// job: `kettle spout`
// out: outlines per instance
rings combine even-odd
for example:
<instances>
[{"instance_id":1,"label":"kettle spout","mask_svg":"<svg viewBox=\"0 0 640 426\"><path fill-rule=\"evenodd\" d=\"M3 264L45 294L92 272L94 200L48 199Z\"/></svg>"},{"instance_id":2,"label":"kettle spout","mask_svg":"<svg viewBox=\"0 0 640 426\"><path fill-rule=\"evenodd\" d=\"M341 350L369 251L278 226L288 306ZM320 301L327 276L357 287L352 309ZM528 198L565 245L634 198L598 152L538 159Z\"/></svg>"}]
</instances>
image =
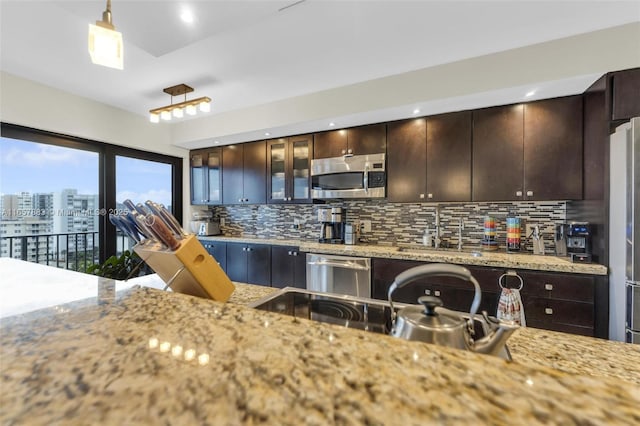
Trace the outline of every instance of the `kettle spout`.
<instances>
[{"instance_id":1,"label":"kettle spout","mask_svg":"<svg viewBox=\"0 0 640 426\"><path fill-rule=\"evenodd\" d=\"M497 325L497 329L495 329L489 334L481 339L475 341L472 350L479 353L494 355L499 355L499 353L505 346L507 340L513 333L516 330L520 327L515 321L500 320Z\"/></svg>"}]
</instances>

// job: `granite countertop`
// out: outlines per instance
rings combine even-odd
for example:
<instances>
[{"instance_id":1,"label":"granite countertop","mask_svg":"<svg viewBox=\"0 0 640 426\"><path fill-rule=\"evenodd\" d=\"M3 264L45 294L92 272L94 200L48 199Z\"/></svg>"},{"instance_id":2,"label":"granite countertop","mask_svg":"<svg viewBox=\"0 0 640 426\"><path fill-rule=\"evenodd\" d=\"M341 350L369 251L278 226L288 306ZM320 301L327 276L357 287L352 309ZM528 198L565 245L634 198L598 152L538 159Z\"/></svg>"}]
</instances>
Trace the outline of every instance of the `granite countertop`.
<instances>
[{"instance_id":1,"label":"granite countertop","mask_svg":"<svg viewBox=\"0 0 640 426\"><path fill-rule=\"evenodd\" d=\"M637 424L640 420L640 347L633 345L531 329L519 329L509 341L513 361L329 325L248 308L246 304L270 293L275 289L238 284L233 297L226 304L161 290L156 276L131 281L118 290L122 283L90 277L95 297L78 302L58 304L2 318L0 339L1 363L0 423L5 424L156 424L422 424L426 423L523 424ZM27 293L37 274L26 271L31 267L0 261L0 275L22 268L26 277L19 290Z\"/></svg>"},{"instance_id":2,"label":"granite countertop","mask_svg":"<svg viewBox=\"0 0 640 426\"><path fill-rule=\"evenodd\" d=\"M264 239L248 237L235 237L212 236L198 238L203 241L211 241L249 243L276 245L298 246L301 251L306 252L353 256L374 257L431 262L440 262L469 265L561 272L600 275L607 275L607 269L604 265L595 264L573 263L566 258L553 256L499 252L481 252L482 256L478 257L474 256L474 250L469 249L459 252L457 250L445 249L440 250L426 249L420 246L407 246L403 247L379 245L368 245L364 244L356 245L326 244L305 240L277 239Z\"/></svg>"}]
</instances>

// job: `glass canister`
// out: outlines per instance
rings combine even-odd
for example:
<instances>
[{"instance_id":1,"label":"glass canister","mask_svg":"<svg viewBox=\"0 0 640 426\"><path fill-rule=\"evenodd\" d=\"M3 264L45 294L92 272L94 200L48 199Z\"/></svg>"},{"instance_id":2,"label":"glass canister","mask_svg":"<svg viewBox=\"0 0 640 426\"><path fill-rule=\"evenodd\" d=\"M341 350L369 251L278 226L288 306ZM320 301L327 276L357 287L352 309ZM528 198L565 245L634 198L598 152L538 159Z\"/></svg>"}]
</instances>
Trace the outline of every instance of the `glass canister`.
<instances>
[{"instance_id":1,"label":"glass canister","mask_svg":"<svg viewBox=\"0 0 640 426\"><path fill-rule=\"evenodd\" d=\"M516 217L507 217L506 221L507 233L507 237L506 241L507 245L507 252L519 252L521 247L521 222L520 218Z\"/></svg>"},{"instance_id":2,"label":"glass canister","mask_svg":"<svg viewBox=\"0 0 640 426\"><path fill-rule=\"evenodd\" d=\"M482 246L484 250L493 251L498 249L498 244L496 240L496 219L491 216L486 216L484 219L484 230L482 242Z\"/></svg>"}]
</instances>

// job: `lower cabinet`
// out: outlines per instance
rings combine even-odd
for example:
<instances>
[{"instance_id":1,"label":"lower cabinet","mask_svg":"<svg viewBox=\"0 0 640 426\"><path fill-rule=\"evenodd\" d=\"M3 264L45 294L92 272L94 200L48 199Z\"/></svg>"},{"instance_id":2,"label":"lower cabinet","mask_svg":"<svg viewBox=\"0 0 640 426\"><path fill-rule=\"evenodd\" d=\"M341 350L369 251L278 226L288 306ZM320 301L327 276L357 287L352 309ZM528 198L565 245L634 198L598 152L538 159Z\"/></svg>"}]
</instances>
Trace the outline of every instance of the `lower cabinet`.
<instances>
[{"instance_id":1,"label":"lower cabinet","mask_svg":"<svg viewBox=\"0 0 640 426\"><path fill-rule=\"evenodd\" d=\"M425 295L432 295L440 298L446 308L463 312L469 312L475 293L472 283L455 278L438 276L420 279L394 292L392 296L394 301L405 303L416 304L419 297ZM396 275L415 266L425 264L425 262L391 259L373 258L372 298L387 300L388 290ZM502 272L497 269L466 266L481 284L482 296L479 311L484 310L495 316L498 298L497 281Z\"/></svg>"},{"instance_id":2,"label":"lower cabinet","mask_svg":"<svg viewBox=\"0 0 640 426\"><path fill-rule=\"evenodd\" d=\"M226 272L227 267L226 256L226 242L218 242L200 241L209 254L211 254L224 271Z\"/></svg>"},{"instance_id":3,"label":"lower cabinet","mask_svg":"<svg viewBox=\"0 0 640 426\"><path fill-rule=\"evenodd\" d=\"M236 243L226 243L226 273L232 281L269 286L271 285L271 245Z\"/></svg>"},{"instance_id":4,"label":"lower cabinet","mask_svg":"<svg viewBox=\"0 0 640 426\"><path fill-rule=\"evenodd\" d=\"M607 277L565 273L532 271L526 270L510 270L501 283L508 288L520 288L520 279L511 272L515 272L522 280L521 296L523 301L527 326L532 327L608 339L609 294ZM469 311L474 294L472 285L462 280L446 277L430 277L416 281L392 294L394 301L415 304L421 295L433 295L441 298L445 307L459 311ZM496 314L501 289L499 283L500 277L507 273L508 269L465 265L479 282L482 292L480 311L487 311L491 316ZM373 298L387 300L387 291L397 274L425 262L375 258L373 262Z\"/></svg>"},{"instance_id":5,"label":"lower cabinet","mask_svg":"<svg viewBox=\"0 0 640 426\"><path fill-rule=\"evenodd\" d=\"M298 247L290 246L274 246L271 247L271 286L278 288L291 287L306 288L306 253L298 251Z\"/></svg>"}]
</instances>

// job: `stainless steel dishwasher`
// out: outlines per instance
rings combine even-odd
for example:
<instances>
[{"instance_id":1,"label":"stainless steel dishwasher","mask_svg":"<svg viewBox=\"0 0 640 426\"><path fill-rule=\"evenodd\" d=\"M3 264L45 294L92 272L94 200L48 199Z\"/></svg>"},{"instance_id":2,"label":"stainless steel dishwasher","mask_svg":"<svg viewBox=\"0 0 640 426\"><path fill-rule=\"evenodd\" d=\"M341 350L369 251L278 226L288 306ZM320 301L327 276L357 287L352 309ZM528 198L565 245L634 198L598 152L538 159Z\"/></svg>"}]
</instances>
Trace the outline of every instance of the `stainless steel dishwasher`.
<instances>
[{"instance_id":1,"label":"stainless steel dishwasher","mask_svg":"<svg viewBox=\"0 0 640 426\"><path fill-rule=\"evenodd\" d=\"M313 291L333 293L367 298L371 298L371 259L367 258L321 254L307 253L307 289Z\"/></svg>"}]
</instances>

